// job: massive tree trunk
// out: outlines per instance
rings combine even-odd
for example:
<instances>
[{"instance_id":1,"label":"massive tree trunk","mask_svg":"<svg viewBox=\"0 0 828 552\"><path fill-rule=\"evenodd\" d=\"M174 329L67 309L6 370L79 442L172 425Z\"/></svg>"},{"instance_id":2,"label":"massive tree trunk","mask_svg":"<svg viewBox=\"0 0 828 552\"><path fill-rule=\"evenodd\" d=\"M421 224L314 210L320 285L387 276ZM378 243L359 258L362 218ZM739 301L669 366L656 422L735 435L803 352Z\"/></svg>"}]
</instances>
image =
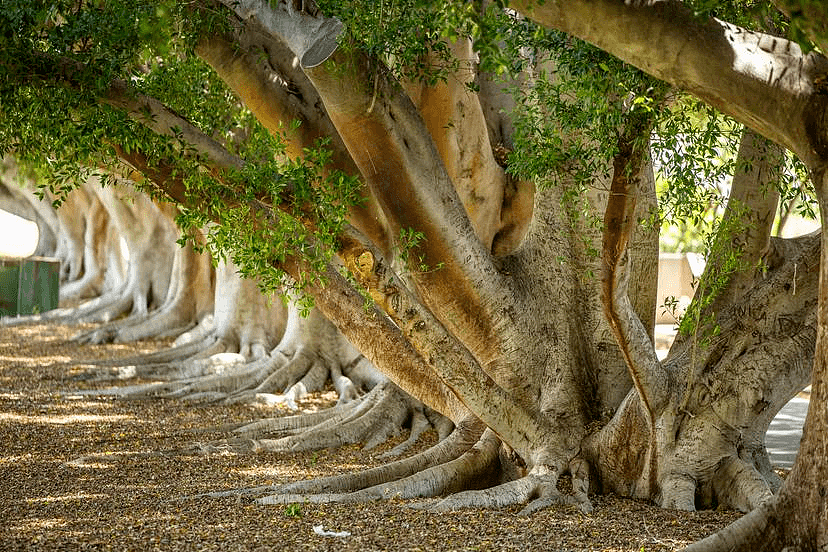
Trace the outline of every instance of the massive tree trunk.
<instances>
[{"instance_id":1,"label":"massive tree trunk","mask_svg":"<svg viewBox=\"0 0 828 552\"><path fill-rule=\"evenodd\" d=\"M204 251L198 253L190 242L175 250L172 271L172 283L163 304L145 320L130 324L102 328L103 336L95 336L92 341L105 341L126 342L155 337L177 337L211 315L214 307L215 285L214 271L210 255Z\"/></svg>"},{"instance_id":2,"label":"massive tree trunk","mask_svg":"<svg viewBox=\"0 0 828 552\"><path fill-rule=\"evenodd\" d=\"M452 52L470 73L457 83L401 88L379 60L366 58L357 50L335 51L339 23L286 6L251 1L231 4L245 24L282 46L267 49L271 69L283 68L283 77L270 83L301 84L302 95L264 90L261 77L240 79L253 60L225 55L220 42L201 46L201 52L248 101L262 93L274 100L273 108L256 107L258 117L280 117L279 112L305 113L305 137L336 131L341 141L333 144L343 168L360 172L373 205L382 216L355 216L364 234L347 228L340 238L340 257L377 303L367 313L358 291L329 264L323 284L307 284L321 312L336 322L345 335L396 384L453 421L458 428L488 426L490 431L470 433L480 440L443 457L436 485L408 468L386 472L383 477L404 478L393 487L409 497L459 490L456 483L473 474L501 471L504 486L454 496L439 507L530 502L527 512L562 499L590 509L586 493L591 465L600 485L670 506L694 508L697 490L706 505L716 501L748 509L767 499L770 484L758 472L768 473L758 436L786 394L770 374L759 378L763 385L736 405L731 397L744 372L721 374L723 341L700 352L695 340L686 341L688 354L676 353L662 366L652 349L653 285L631 288L653 272L656 255L652 233L631 231L636 222L652 214L652 176L641 144L650 127L631 119L621 135L615 164L597 167L580 215L561 207L573 181L534 192L534 208L527 208L533 186L512 182L496 161L480 98L460 84L472 81L469 45L460 41ZM120 90L104 101L127 107L132 115L162 133L177 127L220 168L239 168L245 165L152 99L138 99ZM800 384L802 363L797 361L808 344L807 304L783 304L803 332L778 349L788 355L781 378ZM747 353L744 371L768 366L749 334L776 336L778 317L751 325L734 322L736 339L744 341L734 357ZM118 153L178 201L192 202L170 171L143 163L137 151ZM785 259L801 252L778 246L781 260L769 267L779 279L787 278ZM573 474L575 497L562 497L555 488L560 474ZM307 265L288 257L280 265L299 282ZM607 208L604 258L594 255L601 237L596 223ZM389 252L404 251L401 277L390 269ZM281 58L288 48L299 60L306 79ZM746 238L755 255L765 233ZM799 270L797 288L807 289L808 270ZM412 231L424 236L417 243L404 243ZM317 96L325 104L298 102ZM750 287L750 278L734 287ZM733 428L722 430L722 419Z\"/></svg>"},{"instance_id":3,"label":"massive tree trunk","mask_svg":"<svg viewBox=\"0 0 828 552\"><path fill-rule=\"evenodd\" d=\"M372 269L380 284L368 284L375 298L433 370L429 386L446 386L516 454L527 476L494 492L464 493L442 506L497 504L538 498L530 509L559 499L554 487L560 473L572 472L580 493L587 483L583 460L588 458L602 487L684 509L719 503L748 510L767 500L776 484L761 439L773 414L808 380L807 359L814 342L813 320L815 289L814 240L768 246L767 225L773 206L761 207L755 232L743 234L747 257L758 263L760 253L767 255L768 265L763 278L754 265L732 277L726 300L715 301L707 310L718 314L725 336L702 346L697 338L683 341L663 365L656 360L647 326L652 323L653 303L645 300L632 307L629 284L651 271L655 250L627 250L632 227L647 214L646 202L631 199L652 188L645 152L626 149L649 130L630 124L614 166L595 176L590 204L592 216L622 217L622 222L606 220L616 250L607 285L587 276L601 273L600 260L588 256L585 238L600 239L584 220L568 217L561 207L563 190L549 188L538 192L526 237L504 255L492 255L492 238L499 231L487 209L471 209L458 182L466 177L479 202L503 209L503 196L483 190L503 190L506 183L477 172L494 160L490 144L473 140L487 130L467 114L484 113L474 96L460 101L458 91L422 88L402 92L376 60L363 59L359 53L334 51L337 24L281 5L270 8L254 1L232 4L240 16L291 47L327 109L330 118L395 236L409 228L423 232L426 238L413 249L419 264L409 264L406 284L388 277L378 254ZM401 369L375 356L372 360L403 388L428 403L432 398L423 381L411 381ZM768 181L774 159L769 159L761 176L754 175L744 200L756 204L756 189ZM372 339L363 328L340 328L369 355ZM316 296L320 308L335 321L343 321L342 309L321 293ZM602 181L619 186L628 206L600 191ZM589 431L607 412L616 414L597 434ZM474 171L463 170L465 154L476 150ZM772 315L753 317L774 296ZM459 118L471 134L454 133ZM609 320L599 302L603 285ZM463 119L451 110L464 101ZM749 380L751 393L736 394ZM564 266L551 260L564 258L574 261ZM799 294L787 297L794 281ZM419 265L441 268L421 272ZM369 87L362 75L373 74Z\"/></svg>"},{"instance_id":4,"label":"massive tree trunk","mask_svg":"<svg viewBox=\"0 0 828 552\"><path fill-rule=\"evenodd\" d=\"M819 274L820 292L817 313L816 348L813 367L811 400L796 461L778 495L725 529L691 546L686 550L696 552L737 551L824 550L828 547L828 512L825 481L828 476L828 411L825 407L828 387L828 359L825 348L827 337L828 312L826 306L825 282L828 277L828 269L826 245L828 241L828 220L826 206L828 179L824 171L813 175L820 201L822 229Z\"/></svg>"},{"instance_id":5,"label":"massive tree trunk","mask_svg":"<svg viewBox=\"0 0 828 552\"><path fill-rule=\"evenodd\" d=\"M778 496L722 532L692 547L699 550L821 550L828 546L825 509L826 443L828 424L825 407L826 275L828 260L826 253L826 166L828 162L828 111L824 91L825 76L828 72L828 60L816 51L804 55L799 46L783 39L749 31L712 19L699 19L677 1L643 5L606 1L549 2L534 7L528 2L516 2L520 10L544 24L563 30L589 41L656 76L686 89L797 154L807 165L819 199L822 219L821 256L818 264L816 252L802 259L811 274L819 273L817 327L802 333L802 318L776 317L774 323L783 330L781 337L816 341L812 396L801 448L793 469ZM805 10L816 10L806 19L806 28L818 44L825 44L825 16L810 4ZM795 271L777 284L788 298L793 294L794 283L801 294L800 263L795 263ZM802 3L780 1L779 5L803 15ZM742 311L750 315L750 296L746 295ZM599 28L590 23L597 19L609 22ZM792 320L799 320L793 328L787 327ZM747 320L760 318L758 311ZM763 335L763 329L757 326L757 335ZM683 488L692 487L685 480Z\"/></svg>"},{"instance_id":6,"label":"massive tree trunk","mask_svg":"<svg viewBox=\"0 0 828 552\"><path fill-rule=\"evenodd\" d=\"M809 381L810 361L815 341L818 241L815 236L788 241L769 238L777 197L772 187L780 155L757 147L762 139L746 131L727 210L688 317L693 317L690 334L678 336L666 360L659 365L639 351L651 349L632 328L620 331L619 341L629 346L631 370L649 385L640 384L609 424L587 441L586 447L598 469L602 485L616 492L655 499L665 506L692 510L698 505L709 507L721 504L747 512L768 499L780 483L771 468L764 446L764 435L773 416ZM651 442L645 442L638 428L646 421L651 425ZM629 443L639 439L639 454L628 455Z\"/></svg>"}]
</instances>

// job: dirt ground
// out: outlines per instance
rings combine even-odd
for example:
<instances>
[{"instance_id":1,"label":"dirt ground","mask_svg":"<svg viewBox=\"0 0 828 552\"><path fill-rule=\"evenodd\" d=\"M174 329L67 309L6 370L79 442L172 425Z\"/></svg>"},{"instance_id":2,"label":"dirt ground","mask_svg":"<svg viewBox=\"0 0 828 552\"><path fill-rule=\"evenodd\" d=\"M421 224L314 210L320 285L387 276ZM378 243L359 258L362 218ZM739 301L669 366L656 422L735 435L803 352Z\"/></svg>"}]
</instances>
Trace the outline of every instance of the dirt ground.
<instances>
[{"instance_id":1,"label":"dirt ground","mask_svg":"<svg viewBox=\"0 0 828 552\"><path fill-rule=\"evenodd\" d=\"M222 438L212 427L286 413L264 407L191 404L174 400L129 401L67 393L109 385L77 379L90 368L79 363L84 359L121 357L166 346L165 342L95 346L74 344L67 339L78 329L45 325L22 327L0 327L0 550L221 550L440 551L463 550L646 551L677 550L738 518L738 513L709 511L686 513L662 510L649 504L607 496L592 496L595 511L588 516L569 508L549 509L525 518L517 515L518 508L498 510L469 510L439 514L410 509L403 501L350 505L317 505L263 506L236 498L191 498L196 494L336 474L378 465L378 455L403 438L370 453L353 446L313 453L188 454L186 445ZM330 405L334 395L327 392L300 404L304 410ZM313 527L351 534L346 537L318 536ZM423 447L433 443L435 436L430 434Z\"/></svg>"}]
</instances>

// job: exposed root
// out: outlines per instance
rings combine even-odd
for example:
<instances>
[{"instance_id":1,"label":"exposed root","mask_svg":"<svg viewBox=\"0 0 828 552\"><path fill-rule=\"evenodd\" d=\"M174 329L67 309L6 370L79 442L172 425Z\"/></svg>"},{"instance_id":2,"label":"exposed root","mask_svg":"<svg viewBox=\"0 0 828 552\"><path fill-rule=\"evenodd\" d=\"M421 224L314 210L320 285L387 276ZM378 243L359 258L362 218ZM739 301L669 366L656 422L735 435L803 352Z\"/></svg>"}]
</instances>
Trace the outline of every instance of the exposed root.
<instances>
[{"instance_id":1,"label":"exposed root","mask_svg":"<svg viewBox=\"0 0 828 552\"><path fill-rule=\"evenodd\" d=\"M202 400L207 399L217 401L225 399L228 395L228 389L242 389L264 379L270 371L271 358L260 359L250 363L244 363L242 355L230 353L218 355L213 361L221 361L212 366L209 370L203 368L197 376L178 379L165 384L163 397L174 398L181 398L187 400ZM210 365L211 359L202 362L202 367Z\"/></svg>"},{"instance_id":2,"label":"exposed root","mask_svg":"<svg viewBox=\"0 0 828 552\"><path fill-rule=\"evenodd\" d=\"M189 400L224 400L229 404L241 402L255 402L271 406L281 404L297 411L297 401L309 393L322 389L327 381L329 369L317 361L308 368L308 363L301 360L297 362L289 361L279 350L264 357L248 363L240 353L217 353L207 358L191 359L176 363L151 364L133 369L133 374L160 379L175 379L169 382L158 385L148 391L159 396ZM335 365L330 371L334 374L334 385L340 395L340 402L349 402L359 396L359 390L373 385L373 381L361 381L356 385L347 377ZM261 392L280 383L289 386L284 394L276 394Z\"/></svg>"},{"instance_id":3,"label":"exposed root","mask_svg":"<svg viewBox=\"0 0 828 552\"><path fill-rule=\"evenodd\" d=\"M115 339L120 329L145 322L149 318L145 316L132 316L108 323L89 331L79 333L72 337L72 340L79 343L100 344L112 343Z\"/></svg>"},{"instance_id":4,"label":"exposed root","mask_svg":"<svg viewBox=\"0 0 828 552\"><path fill-rule=\"evenodd\" d=\"M436 463L425 469L421 469L403 478L388 482L382 482L351 492L341 492L310 494L297 494L285 492L262 497L257 501L264 504L282 504L299 502L322 503L336 502L341 503L367 502L394 498L398 499L429 498L456 491L488 481L498 462L498 451L500 443L491 431L487 430L475 444L456 457L458 443L452 443L441 452L452 452L454 457L446 462ZM412 464L406 465L406 461L399 461L382 468L394 466L394 470L404 466L409 469L414 468ZM371 475L387 478L391 472L375 472ZM329 478L328 483L339 485L338 481ZM285 491L291 487L283 486L280 490Z\"/></svg>"},{"instance_id":5,"label":"exposed root","mask_svg":"<svg viewBox=\"0 0 828 552\"><path fill-rule=\"evenodd\" d=\"M738 551L748 549L754 550L755 548L749 545L750 537L760 533L769 525L773 527L774 520L773 516L778 499L774 498L761 507L757 508L716 533L687 547L685 552L719 552Z\"/></svg>"},{"instance_id":6,"label":"exposed root","mask_svg":"<svg viewBox=\"0 0 828 552\"><path fill-rule=\"evenodd\" d=\"M185 379L167 388L169 396L192 400L223 400L227 403L253 402L269 406L282 405L294 410L298 409L297 402L308 394L323 389L330 376L341 403L354 401L364 392L386 381L365 358L336 340L306 343L299 343L289 338L280 344L278 348L263 358L242 366L237 356L226 362L227 355L213 356L207 359L184 362L179 370L181 377ZM350 357L350 361L344 364L343 359ZM419 419L416 427L420 428Z\"/></svg>"},{"instance_id":7,"label":"exposed root","mask_svg":"<svg viewBox=\"0 0 828 552\"><path fill-rule=\"evenodd\" d=\"M662 508L688 511L695 511L695 502L696 482L690 477L684 474L672 474L661 481L661 497L660 504Z\"/></svg>"},{"instance_id":8,"label":"exposed root","mask_svg":"<svg viewBox=\"0 0 828 552\"><path fill-rule=\"evenodd\" d=\"M51 322L69 325L78 324L82 323L85 316L92 314L101 309L105 309L119 301L121 298L121 290L116 291L111 291L105 294L80 304L74 307L66 307L54 309L43 313L12 317L4 317L0 319L0 325L7 326L17 326L33 324L40 324Z\"/></svg>"},{"instance_id":9,"label":"exposed root","mask_svg":"<svg viewBox=\"0 0 828 552\"><path fill-rule=\"evenodd\" d=\"M210 493L206 496L216 497L231 496L258 496L270 494L303 495L323 494L327 495L347 493L382 485L407 478L431 467L446 463L457 458L470 449L480 437L485 427L479 420L473 418L459 424L446 438L440 440L430 448L407 458L384 465L358 472L282 484Z\"/></svg>"},{"instance_id":10,"label":"exposed root","mask_svg":"<svg viewBox=\"0 0 828 552\"><path fill-rule=\"evenodd\" d=\"M176 312L171 310L157 312L148 316L137 316L111 322L93 330L76 335L72 339L81 343L101 344L117 342L121 343L153 338L177 337L187 331L195 327L195 322L189 319L185 319Z\"/></svg>"},{"instance_id":11,"label":"exposed root","mask_svg":"<svg viewBox=\"0 0 828 552\"><path fill-rule=\"evenodd\" d=\"M666 475L661 481L661 498L659 502L663 508L691 511L695 511L699 496L703 505L711 507L717 505L735 509L744 512L749 512L767 502L774 496L768 483L752 464L744 461L734 454L723 459L708 482L700 484L687 473L674 473Z\"/></svg>"},{"instance_id":12,"label":"exposed root","mask_svg":"<svg viewBox=\"0 0 828 552\"><path fill-rule=\"evenodd\" d=\"M358 415L370 406L374 397L369 394L361 400L310 413L281 417L267 418L239 426L234 432L239 438L253 440L265 435L277 433L294 435L326 423L336 423Z\"/></svg>"},{"instance_id":13,"label":"exposed root","mask_svg":"<svg viewBox=\"0 0 828 552\"><path fill-rule=\"evenodd\" d=\"M584 460L576 459L570 465L573 483L573 496L563 494L556 488L559 475L556 470L544 466L536 467L525 476L493 487L477 490L464 491L450 496L438 502L413 504L414 508L435 511L449 511L461 508L497 508L528 503L518 515L528 515L545 508L556 505L566 505L578 507L583 513L590 513L593 508L587 496L588 478L588 468Z\"/></svg>"},{"instance_id":14,"label":"exposed root","mask_svg":"<svg viewBox=\"0 0 828 552\"><path fill-rule=\"evenodd\" d=\"M230 446L239 451L291 451L314 450L364 442L364 449L370 449L397 435L414 409L412 405L413 400L401 391L390 381L378 386L362 398L318 414L307 416L302 415L261 421L239 429L236 433L245 437L214 444L218 447ZM259 438L264 434L283 434L277 438Z\"/></svg>"},{"instance_id":15,"label":"exposed root","mask_svg":"<svg viewBox=\"0 0 828 552\"><path fill-rule=\"evenodd\" d=\"M90 271L84 273L81 278L61 284L59 291L59 301L63 303L68 303L79 300L86 300L100 295L101 289L103 282L103 274L98 270Z\"/></svg>"},{"instance_id":16,"label":"exposed root","mask_svg":"<svg viewBox=\"0 0 828 552\"><path fill-rule=\"evenodd\" d=\"M481 436L484 426L475 418L464 424L461 424L447 437L428 449L413 456L374 468L354 473L289 483L268 489L271 493L286 494L310 494L350 492L385 484L412 476L419 472L454 460L470 449Z\"/></svg>"},{"instance_id":17,"label":"exposed root","mask_svg":"<svg viewBox=\"0 0 828 552\"><path fill-rule=\"evenodd\" d=\"M412 406L409 437L391 450L381 455L380 458L391 458L400 456L413 446L420 438L432 425L430 421L426 416L422 405L416 404Z\"/></svg>"},{"instance_id":18,"label":"exposed root","mask_svg":"<svg viewBox=\"0 0 828 552\"><path fill-rule=\"evenodd\" d=\"M771 499L773 495L769 485L760 473L753 466L734 456L724 461L718 470L714 478L713 485L716 495L724 505L746 513L760 506Z\"/></svg>"},{"instance_id":19,"label":"exposed root","mask_svg":"<svg viewBox=\"0 0 828 552\"><path fill-rule=\"evenodd\" d=\"M264 382L251 392L256 395L257 401L272 404L284 404L292 410L298 410L297 401L311 393L322 389L327 381L329 371L328 367L319 360L312 362L309 366L305 363L290 362L286 366L287 370L283 369L276 371ZM286 378L294 379L297 375L302 378L291 385L283 395L275 395L264 390L274 387L274 381L282 381ZM246 399L249 395L245 393L232 398L229 402L235 402ZM272 376L283 376L276 379Z\"/></svg>"},{"instance_id":20,"label":"exposed root","mask_svg":"<svg viewBox=\"0 0 828 552\"><path fill-rule=\"evenodd\" d=\"M212 334L216 327L214 314L209 314L202 317L194 328L179 335L174 341L173 346L177 347L202 341Z\"/></svg>"},{"instance_id":21,"label":"exposed root","mask_svg":"<svg viewBox=\"0 0 828 552\"><path fill-rule=\"evenodd\" d=\"M553 505L568 505L577 507L584 513L592 512L592 506L587 497L588 468L586 462L576 458L569 467L573 482L573 495L566 495L557 490L558 472L550 468L541 467L520 478L486 488L479 488L493 482L502 473L500 461L501 442L490 429L480 434L481 424L476 421L469 426L461 426L448 438L423 453L376 468L358 473L247 490L237 494L257 495L267 492L274 493L258 498L257 502L264 504L316 503L353 503L392 499L430 498L451 494L442 500L415 503L410 507L434 511L445 511L468 507L487 508L508 506L528 503L520 515L527 515ZM481 435L474 443L469 437Z\"/></svg>"},{"instance_id":22,"label":"exposed root","mask_svg":"<svg viewBox=\"0 0 828 552\"><path fill-rule=\"evenodd\" d=\"M136 303L131 292L120 291L116 293L95 308L81 310L82 305L79 309L62 322L67 323L72 323L76 324L89 323L105 323L116 319L129 313L130 309L137 313L144 312L142 308L136 309ZM101 298L106 299L106 295Z\"/></svg>"},{"instance_id":23,"label":"exposed root","mask_svg":"<svg viewBox=\"0 0 828 552\"><path fill-rule=\"evenodd\" d=\"M216 340L214 336L210 335L197 342L192 342L147 354L140 355L115 359L87 360L82 363L87 364L101 366L130 366L153 365L174 362L179 362L191 357L195 354L204 349L213 345Z\"/></svg>"}]
</instances>

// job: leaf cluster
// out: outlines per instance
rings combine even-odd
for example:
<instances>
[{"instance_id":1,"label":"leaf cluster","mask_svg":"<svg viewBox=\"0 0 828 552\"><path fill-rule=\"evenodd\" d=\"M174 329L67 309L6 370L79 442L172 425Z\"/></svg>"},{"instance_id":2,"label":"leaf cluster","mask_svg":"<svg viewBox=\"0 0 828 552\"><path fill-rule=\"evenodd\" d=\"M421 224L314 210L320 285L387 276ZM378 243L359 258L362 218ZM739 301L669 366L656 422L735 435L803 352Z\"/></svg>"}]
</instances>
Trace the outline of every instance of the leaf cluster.
<instances>
[{"instance_id":1,"label":"leaf cluster","mask_svg":"<svg viewBox=\"0 0 828 552\"><path fill-rule=\"evenodd\" d=\"M300 160L286 159L280 138L269 135L211 69L193 55L192 46L202 33L223 30L228 15L219 11L192 10L185 4L132 0L118 4L89 2L10 2L0 16L3 41L0 86L0 154L13 153L20 161L39 171L42 185L57 197L57 202L87 178L92 170L128 172L115 152L139 153L147 162L144 190L162 199L157 183L152 183L153 169L164 169L168 179L183 183L190 208L183 207L179 219L185 236L193 235L193 229L208 226L208 246L217 258L230 255L245 275L262 277L264 287L271 291L283 284L284 276L272 267L290 256L305 257L318 269L328 259L349 207L358 201L356 179L326 169L330 156L323 141L306 151ZM142 93L155 98L242 159L242 168L218 170L179 135L160 136L101 101L115 78L126 81L134 94ZM55 66L69 67L70 73L54 71Z\"/></svg>"}]
</instances>

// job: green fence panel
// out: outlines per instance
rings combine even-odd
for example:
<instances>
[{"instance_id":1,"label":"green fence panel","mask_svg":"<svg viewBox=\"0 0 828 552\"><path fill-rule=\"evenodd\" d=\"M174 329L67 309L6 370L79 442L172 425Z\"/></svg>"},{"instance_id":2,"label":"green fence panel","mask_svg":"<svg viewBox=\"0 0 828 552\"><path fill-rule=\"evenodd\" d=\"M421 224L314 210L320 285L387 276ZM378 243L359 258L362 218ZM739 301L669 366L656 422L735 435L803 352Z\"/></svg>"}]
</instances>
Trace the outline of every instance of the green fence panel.
<instances>
[{"instance_id":1,"label":"green fence panel","mask_svg":"<svg viewBox=\"0 0 828 552\"><path fill-rule=\"evenodd\" d=\"M20 263L18 259L0 259L0 316L16 316L18 312L19 278Z\"/></svg>"},{"instance_id":2,"label":"green fence panel","mask_svg":"<svg viewBox=\"0 0 828 552\"><path fill-rule=\"evenodd\" d=\"M39 257L29 257L21 261L18 301L18 314L33 314L40 313L57 308L59 299L59 280L60 264L57 260Z\"/></svg>"},{"instance_id":3,"label":"green fence panel","mask_svg":"<svg viewBox=\"0 0 828 552\"><path fill-rule=\"evenodd\" d=\"M54 259L39 257L31 257L24 259L0 259L0 316L12 316L41 313L58 307L59 299L59 285L60 263Z\"/></svg>"}]
</instances>

